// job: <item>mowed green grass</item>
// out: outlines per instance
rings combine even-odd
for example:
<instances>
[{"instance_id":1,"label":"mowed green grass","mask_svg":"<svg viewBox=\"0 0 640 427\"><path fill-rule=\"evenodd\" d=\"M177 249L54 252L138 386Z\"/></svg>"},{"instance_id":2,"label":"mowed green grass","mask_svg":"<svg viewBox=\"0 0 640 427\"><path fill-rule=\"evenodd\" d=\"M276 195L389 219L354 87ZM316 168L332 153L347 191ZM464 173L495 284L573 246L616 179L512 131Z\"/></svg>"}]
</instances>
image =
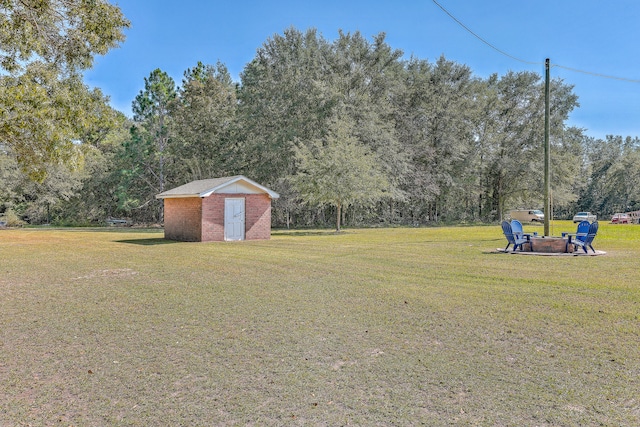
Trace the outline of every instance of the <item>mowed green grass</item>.
<instances>
[{"instance_id":1,"label":"mowed green grass","mask_svg":"<svg viewBox=\"0 0 640 427\"><path fill-rule=\"evenodd\" d=\"M161 231L114 230L0 230L0 426L270 426L291 425L434 426L457 425L500 426L640 426L640 225L602 225L593 246L608 253L597 257L536 257L501 254L495 250L506 245L500 226L348 230L340 235L325 231L275 231L270 241L227 243L180 243L165 241ZM554 222L553 233L576 230L571 222ZM542 227L525 226L525 230L542 232Z\"/></svg>"}]
</instances>

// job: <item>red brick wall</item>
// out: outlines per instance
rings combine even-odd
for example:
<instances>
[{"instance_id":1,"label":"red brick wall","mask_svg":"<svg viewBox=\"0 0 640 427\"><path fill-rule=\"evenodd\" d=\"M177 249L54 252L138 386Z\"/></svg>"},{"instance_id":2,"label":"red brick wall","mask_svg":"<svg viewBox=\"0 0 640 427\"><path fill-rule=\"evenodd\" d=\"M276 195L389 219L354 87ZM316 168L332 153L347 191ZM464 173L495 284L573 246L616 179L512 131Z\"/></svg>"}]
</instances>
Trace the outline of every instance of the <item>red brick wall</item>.
<instances>
[{"instance_id":1,"label":"red brick wall","mask_svg":"<svg viewBox=\"0 0 640 427\"><path fill-rule=\"evenodd\" d=\"M202 199L202 241L224 241L224 200L226 195L213 193L211 196Z\"/></svg>"},{"instance_id":2,"label":"red brick wall","mask_svg":"<svg viewBox=\"0 0 640 427\"><path fill-rule=\"evenodd\" d=\"M202 241L224 241L224 207L226 198L245 198L245 240L255 240L270 239L271 231L271 200L267 194L215 194L203 199L202 208Z\"/></svg>"},{"instance_id":3,"label":"red brick wall","mask_svg":"<svg viewBox=\"0 0 640 427\"><path fill-rule=\"evenodd\" d=\"M182 241L201 241L201 221L202 203L200 197L192 197L188 198L168 198L164 199L164 230L166 239Z\"/></svg>"},{"instance_id":4,"label":"red brick wall","mask_svg":"<svg viewBox=\"0 0 640 427\"><path fill-rule=\"evenodd\" d=\"M271 200L267 194L246 194L245 209L246 214L245 219L245 238L248 240L263 240L270 239L271 231Z\"/></svg>"}]
</instances>

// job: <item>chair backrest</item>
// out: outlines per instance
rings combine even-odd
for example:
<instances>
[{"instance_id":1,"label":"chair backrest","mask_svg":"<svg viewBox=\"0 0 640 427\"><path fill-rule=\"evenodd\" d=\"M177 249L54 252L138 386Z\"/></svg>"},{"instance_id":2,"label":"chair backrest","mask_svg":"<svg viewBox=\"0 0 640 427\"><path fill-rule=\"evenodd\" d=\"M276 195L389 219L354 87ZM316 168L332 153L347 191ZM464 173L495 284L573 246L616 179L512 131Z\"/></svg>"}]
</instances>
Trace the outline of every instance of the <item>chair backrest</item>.
<instances>
[{"instance_id":1,"label":"chair backrest","mask_svg":"<svg viewBox=\"0 0 640 427\"><path fill-rule=\"evenodd\" d=\"M520 221L513 219L515 220L512 220L510 225L511 225L512 232L516 239L517 238L522 238L524 234L523 227Z\"/></svg>"},{"instance_id":2,"label":"chair backrest","mask_svg":"<svg viewBox=\"0 0 640 427\"><path fill-rule=\"evenodd\" d=\"M578 225L576 235L576 240L579 240L584 242L586 237L589 232L591 223L590 225L589 221L584 220L586 221L581 221Z\"/></svg>"},{"instance_id":3,"label":"chair backrest","mask_svg":"<svg viewBox=\"0 0 640 427\"><path fill-rule=\"evenodd\" d=\"M513 236L512 228L511 224L507 221L504 221L501 223L503 232L507 240L510 244L515 244L515 240Z\"/></svg>"},{"instance_id":4,"label":"chair backrest","mask_svg":"<svg viewBox=\"0 0 640 427\"><path fill-rule=\"evenodd\" d=\"M584 240L585 244L590 244L594 239L597 233L598 229L599 226L597 221L591 223L588 230L587 234Z\"/></svg>"}]
</instances>

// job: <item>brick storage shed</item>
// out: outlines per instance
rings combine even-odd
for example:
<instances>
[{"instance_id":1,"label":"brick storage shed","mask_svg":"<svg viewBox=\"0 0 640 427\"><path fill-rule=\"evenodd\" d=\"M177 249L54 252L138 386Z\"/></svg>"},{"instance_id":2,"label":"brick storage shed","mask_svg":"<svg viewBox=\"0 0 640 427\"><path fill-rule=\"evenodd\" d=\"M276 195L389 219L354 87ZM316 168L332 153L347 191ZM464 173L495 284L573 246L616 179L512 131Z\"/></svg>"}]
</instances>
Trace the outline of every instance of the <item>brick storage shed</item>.
<instances>
[{"instance_id":1,"label":"brick storage shed","mask_svg":"<svg viewBox=\"0 0 640 427\"><path fill-rule=\"evenodd\" d=\"M171 240L200 242L269 239L271 232L271 200L280 197L277 193L243 176L234 176L194 181L156 195L156 198L164 200L164 228L165 238Z\"/></svg>"}]
</instances>

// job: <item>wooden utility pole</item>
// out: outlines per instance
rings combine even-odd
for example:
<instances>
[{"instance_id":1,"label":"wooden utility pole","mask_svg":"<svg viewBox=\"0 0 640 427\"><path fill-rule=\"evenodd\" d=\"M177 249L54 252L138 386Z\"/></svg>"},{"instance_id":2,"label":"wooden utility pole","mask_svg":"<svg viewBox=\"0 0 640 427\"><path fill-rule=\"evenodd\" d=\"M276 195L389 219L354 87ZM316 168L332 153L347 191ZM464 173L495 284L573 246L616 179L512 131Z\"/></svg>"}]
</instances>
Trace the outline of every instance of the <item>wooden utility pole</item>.
<instances>
[{"instance_id":1,"label":"wooden utility pole","mask_svg":"<svg viewBox=\"0 0 640 427\"><path fill-rule=\"evenodd\" d=\"M552 215L550 197L551 193L550 184L550 143L549 139L550 127L550 61L548 57L545 61L545 114L544 137L544 200L545 204L544 211L544 236L549 236L549 232L550 216Z\"/></svg>"}]
</instances>

